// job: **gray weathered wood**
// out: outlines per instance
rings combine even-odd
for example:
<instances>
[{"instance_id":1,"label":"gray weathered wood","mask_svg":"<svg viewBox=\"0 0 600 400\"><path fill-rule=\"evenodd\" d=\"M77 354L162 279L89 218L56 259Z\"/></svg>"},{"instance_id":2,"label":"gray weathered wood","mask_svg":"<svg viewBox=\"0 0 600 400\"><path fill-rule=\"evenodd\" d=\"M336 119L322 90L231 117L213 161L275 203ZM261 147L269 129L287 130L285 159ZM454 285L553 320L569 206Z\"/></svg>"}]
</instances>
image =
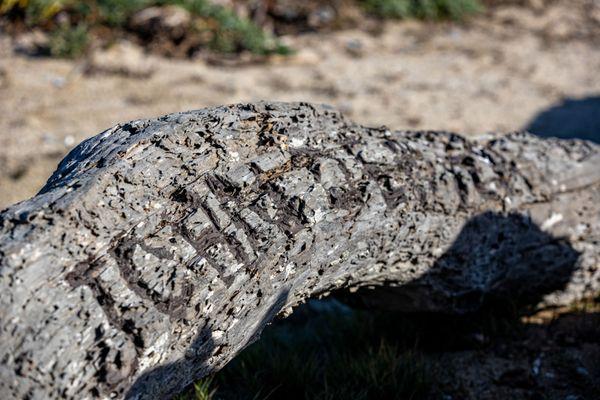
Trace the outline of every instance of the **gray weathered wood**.
<instances>
[{"instance_id":1,"label":"gray weathered wood","mask_svg":"<svg viewBox=\"0 0 600 400\"><path fill-rule=\"evenodd\" d=\"M462 312L477 308L487 297L522 295L542 305L563 304L599 292L600 146L582 141L546 140L522 133L473 141L445 132L406 132L367 128L352 123L330 108L305 104L262 103L205 109L119 125L86 141L72 151L36 197L6 209L0 217L0 399L162 398L170 396L195 379L218 369L255 338L270 319L307 299L339 288L385 287L363 295L366 302L406 309Z\"/></svg>"}]
</instances>

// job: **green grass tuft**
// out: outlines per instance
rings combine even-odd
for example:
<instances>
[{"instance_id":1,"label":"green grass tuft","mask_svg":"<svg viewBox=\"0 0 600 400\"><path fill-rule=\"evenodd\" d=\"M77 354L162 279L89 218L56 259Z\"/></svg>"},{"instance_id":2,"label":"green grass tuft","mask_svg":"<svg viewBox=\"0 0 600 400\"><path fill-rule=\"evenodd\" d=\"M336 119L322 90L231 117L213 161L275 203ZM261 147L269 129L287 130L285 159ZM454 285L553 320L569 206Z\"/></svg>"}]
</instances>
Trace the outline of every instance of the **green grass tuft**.
<instances>
[{"instance_id":1,"label":"green grass tuft","mask_svg":"<svg viewBox=\"0 0 600 400\"><path fill-rule=\"evenodd\" d=\"M206 378L194 383L193 388L190 393L182 394L175 397L174 400L213 400L216 390L212 384L212 378Z\"/></svg>"},{"instance_id":2,"label":"green grass tuft","mask_svg":"<svg viewBox=\"0 0 600 400\"><path fill-rule=\"evenodd\" d=\"M387 18L416 18L434 20L446 19L457 20L462 20L468 16L481 11L484 8L479 0L362 0L364 7L370 12L380 17Z\"/></svg>"},{"instance_id":3,"label":"green grass tuft","mask_svg":"<svg viewBox=\"0 0 600 400\"><path fill-rule=\"evenodd\" d=\"M209 46L214 50L225 53L232 53L242 50L247 50L255 54L263 54L280 53L288 49L276 40L268 35L258 26L249 20L237 16L233 11L223 7L208 4L203 0L168 0L164 2L181 6L187 9L193 14L202 16L210 19L216 22L216 28L213 33L213 38Z\"/></svg>"},{"instance_id":4,"label":"green grass tuft","mask_svg":"<svg viewBox=\"0 0 600 400\"><path fill-rule=\"evenodd\" d=\"M52 56L62 58L77 58L84 54L89 44L89 38L87 26L84 23L76 26L62 25L52 32L49 38L49 51Z\"/></svg>"}]
</instances>

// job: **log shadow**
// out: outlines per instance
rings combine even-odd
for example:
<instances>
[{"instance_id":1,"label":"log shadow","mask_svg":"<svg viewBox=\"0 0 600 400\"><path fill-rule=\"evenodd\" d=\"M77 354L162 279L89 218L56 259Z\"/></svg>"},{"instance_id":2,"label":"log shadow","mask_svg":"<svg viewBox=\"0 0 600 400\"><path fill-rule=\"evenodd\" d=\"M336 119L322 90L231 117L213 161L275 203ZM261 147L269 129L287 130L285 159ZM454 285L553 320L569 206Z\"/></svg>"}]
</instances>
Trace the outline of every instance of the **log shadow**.
<instances>
[{"instance_id":1,"label":"log shadow","mask_svg":"<svg viewBox=\"0 0 600 400\"><path fill-rule=\"evenodd\" d=\"M134 382L124 398L128 400L171 398L181 391L182 386L172 385L173 389L165 394L165 388L156 386L176 379L185 380L190 384L206 375L206 371L211 356L217 352L220 352L225 344L220 344L215 341L211 327L207 326L201 329L199 333L186 351L184 357L176 361L160 365L144 373ZM273 303L263 315L255 330L249 337L244 346L248 345L257 340L265 326L271 322L284 306L287 300L289 291L285 289L280 292ZM182 379L183 374L186 378Z\"/></svg>"},{"instance_id":2,"label":"log shadow","mask_svg":"<svg viewBox=\"0 0 600 400\"><path fill-rule=\"evenodd\" d=\"M317 394L325 394L324 398L350 398L341 394L362 392L365 399L394 398L480 398L483 394L474 390L467 395L462 390L473 385L494 391L498 398L545 398L546 394L597 393L597 389L588 383L589 378L573 377L556 368L556 361L571 356L580 358L563 363L563 370L575 370L590 363L594 356L578 357L586 352L554 345L554 338L561 335L554 326L528 326L521 317L530 312L548 294L565 289L577 265L579 254L566 240L546 233L525 215L486 212L469 219L448 249L422 277L399 287L387 286L350 293L346 290L335 293L333 298L299 307L290 318L280 321L268 330L263 340L216 375L218 392L224 398L253 398L255 394L270 393L274 398L305 399ZM528 369L531 354L541 354L545 351L537 375ZM339 369L341 363L364 371L360 376ZM587 326L587 342L595 344L594 330ZM260 378L251 378L248 365L252 366L251 371L261 371ZM395 362L387 364L386 351L392 351ZM568 336L575 336L585 330L575 328ZM301 371L294 377L280 371ZM562 379L546 378L555 374ZM357 307L347 307L336 300ZM588 368L593 377L598 375Z\"/></svg>"},{"instance_id":3,"label":"log shadow","mask_svg":"<svg viewBox=\"0 0 600 400\"><path fill-rule=\"evenodd\" d=\"M385 286L371 290L360 289L357 296L343 296L354 304L401 311L425 311L458 314L467 314L485 309L494 312L530 309L540 303L546 295L565 289L575 269L579 254L564 238L555 237L543 231L527 216L515 212L505 215L493 212L485 212L470 219L464 226L451 246L423 276L399 287Z\"/></svg>"},{"instance_id":4,"label":"log shadow","mask_svg":"<svg viewBox=\"0 0 600 400\"><path fill-rule=\"evenodd\" d=\"M535 116L524 129L532 133L542 137L556 137L564 139L571 139L575 138L589 140L600 144L600 96L578 99L566 99L561 103L553 106Z\"/></svg>"},{"instance_id":5,"label":"log shadow","mask_svg":"<svg viewBox=\"0 0 600 400\"><path fill-rule=\"evenodd\" d=\"M359 393L361 399L448 398L545 398L550 394L559 399L574 393L590 399L598 392L598 387L589 383L599 373L592 368L595 354L588 354L597 341L597 316L573 315L578 322L560 330L554 325L530 325L523 318L549 293L564 289L577 265L579 254L565 239L545 233L527 216L515 213L507 214L485 212L468 220L450 247L423 276L402 286L359 290L356 294L345 290L334 293L334 299L312 300L297 309L292 316L268 328L262 340L239 356L214 377L218 396L223 399L260 398L267 392L273 398L301 399L314 398L350 398ZM555 344L566 333L571 344L575 340L589 345L576 349ZM532 353L536 357L537 373L531 372ZM572 374L575 370L589 371L589 377Z\"/></svg>"},{"instance_id":6,"label":"log shadow","mask_svg":"<svg viewBox=\"0 0 600 400\"><path fill-rule=\"evenodd\" d=\"M342 293L342 299L378 315L378 325L374 331L410 350L410 343L419 343L412 348L425 356L429 362L432 398L511 398L597 398L600 388L596 380L600 375L600 369L596 368L600 348L598 340L598 307L584 313L568 307L540 310L539 305L558 292L568 292L567 286L578 266L579 253L566 239L546 233L526 215L515 213L505 214L486 212L469 219L448 249L423 276L399 287L386 286L372 290L360 289L355 296ZM531 322L545 314L547 320ZM583 371L580 375L572 371Z\"/></svg>"}]
</instances>

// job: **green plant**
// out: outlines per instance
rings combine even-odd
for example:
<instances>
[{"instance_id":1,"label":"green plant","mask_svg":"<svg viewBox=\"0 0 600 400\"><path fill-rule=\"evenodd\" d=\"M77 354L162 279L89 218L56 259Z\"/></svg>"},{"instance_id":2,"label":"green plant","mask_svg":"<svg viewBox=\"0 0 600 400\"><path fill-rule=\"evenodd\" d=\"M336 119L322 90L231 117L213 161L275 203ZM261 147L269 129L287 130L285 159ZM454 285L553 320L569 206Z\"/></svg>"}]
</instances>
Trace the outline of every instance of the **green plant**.
<instances>
[{"instance_id":1,"label":"green plant","mask_svg":"<svg viewBox=\"0 0 600 400\"><path fill-rule=\"evenodd\" d=\"M212 32L211 48L217 51L227 53L232 53L241 50L247 50L253 53L258 54L281 53L284 48L278 41L268 35L258 26L249 20L238 16L231 10L226 8L206 3L204 0L166 0L165 2L185 8L193 14L198 15L213 21L215 24L206 24L204 29Z\"/></svg>"},{"instance_id":2,"label":"green plant","mask_svg":"<svg viewBox=\"0 0 600 400\"><path fill-rule=\"evenodd\" d=\"M135 13L148 7L169 5L181 7L189 11L196 21L187 34L209 39L200 44L218 52L233 53L246 50L256 54L288 54L292 51L250 20L239 16L231 9L203 0L92 0L88 1L76 0L0 0L0 16L13 12L23 16L28 26L40 26L50 32L52 45L49 54L64 57L74 57L85 52L83 46L88 44L88 30L94 31L97 27L109 27L110 31L104 30L102 34L128 31L128 22ZM59 13L64 13L70 22L56 23L53 18ZM156 35L163 34L156 31Z\"/></svg>"},{"instance_id":3,"label":"green plant","mask_svg":"<svg viewBox=\"0 0 600 400\"><path fill-rule=\"evenodd\" d=\"M362 0L364 7L370 12L378 16L386 18L409 18L434 19L443 19L462 20L467 16L482 10L482 6L479 0Z\"/></svg>"},{"instance_id":4,"label":"green plant","mask_svg":"<svg viewBox=\"0 0 600 400\"><path fill-rule=\"evenodd\" d=\"M112 26L125 26L129 18L138 11L151 6L164 6L168 5L181 7L200 19L203 23L195 25L195 29L202 32L208 32L212 38L208 44L210 48L218 52L231 53L246 50L256 54L285 53L289 50L280 44L276 39L268 35L258 26L248 19L240 17L231 9L211 3L206 0L94 0L94 4L103 23Z\"/></svg>"},{"instance_id":5,"label":"green plant","mask_svg":"<svg viewBox=\"0 0 600 400\"><path fill-rule=\"evenodd\" d=\"M76 26L65 25L61 25L51 33L49 40L49 50L51 55L57 57L72 58L76 58L83 55L88 46L89 42L89 38L87 26L84 23Z\"/></svg>"},{"instance_id":6,"label":"green plant","mask_svg":"<svg viewBox=\"0 0 600 400\"><path fill-rule=\"evenodd\" d=\"M213 400L216 391L213 387L212 378L205 378L194 383L193 388L190 392L179 395L174 398L176 400Z\"/></svg>"}]
</instances>

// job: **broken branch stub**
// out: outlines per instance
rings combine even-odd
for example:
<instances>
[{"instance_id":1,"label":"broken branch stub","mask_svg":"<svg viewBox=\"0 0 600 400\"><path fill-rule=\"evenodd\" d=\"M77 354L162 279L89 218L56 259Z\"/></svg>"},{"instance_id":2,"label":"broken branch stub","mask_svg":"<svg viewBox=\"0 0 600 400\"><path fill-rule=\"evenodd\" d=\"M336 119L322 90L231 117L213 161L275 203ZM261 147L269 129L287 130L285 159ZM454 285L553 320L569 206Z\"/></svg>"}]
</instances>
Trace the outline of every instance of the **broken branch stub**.
<instances>
[{"instance_id":1,"label":"broken branch stub","mask_svg":"<svg viewBox=\"0 0 600 400\"><path fill-rule=\"evenodd\" d=\"M522 296L541 305L563 304L599 292L600 147L585 141L544 140L524 133L473 141L445 132L400 132L362 127L349 121L331 108L306 104L259 103L212 108L119 125L80 144L64 159L38 196L9 208L0 215L0 397L38 399L167 398L198 378L220 368L256 338L268 320L309 298L342 288L383 287L363 296L367 301L410 310L460 312L476 309L488 296Z\"/></svg>"}]
</instances>

